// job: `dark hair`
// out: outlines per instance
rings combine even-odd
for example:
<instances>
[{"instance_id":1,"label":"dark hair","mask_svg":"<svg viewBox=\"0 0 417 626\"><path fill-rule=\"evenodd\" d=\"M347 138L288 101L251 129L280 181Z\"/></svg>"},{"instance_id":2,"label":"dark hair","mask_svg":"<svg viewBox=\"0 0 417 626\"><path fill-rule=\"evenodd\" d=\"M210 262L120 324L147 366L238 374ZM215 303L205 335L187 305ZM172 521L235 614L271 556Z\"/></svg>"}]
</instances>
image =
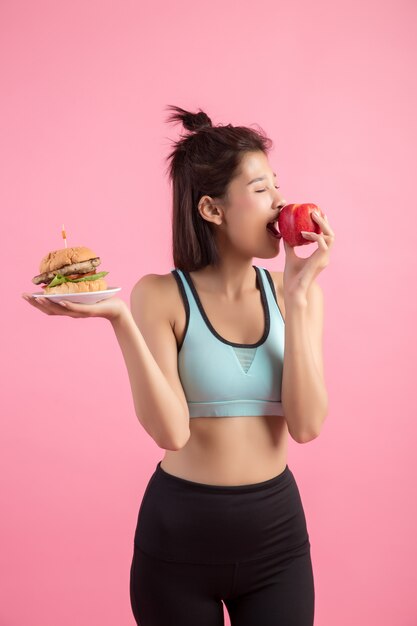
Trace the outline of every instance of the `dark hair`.
<instances>
[{"instance_id":1,"label":"dark hair","mask_svg":"<svg viewBox=\"0 0 417 626\"><path fill-rule=\"evenodd\" d=\"M267 137L262 129L258 131L242 126L223 125L213 126L209 117L200 108L198 113L191 113L179 107L170 105L166 108L175 110L166 121L175 123L181 121L184 127L191 132L174 141L174 149L167 158L168 164L167 172L172 182L173 190L172 230L173 234L173 261L175 267L187 271L197 270L209 264L216 264L219 260L214 225L202 218L198 211L198 204L203 194L228 202L228 186L233 178L239 175L241 160L245 153L253 151L263 151L266 155L273 145L272 140Z\"/></svg>"}]
</instances>

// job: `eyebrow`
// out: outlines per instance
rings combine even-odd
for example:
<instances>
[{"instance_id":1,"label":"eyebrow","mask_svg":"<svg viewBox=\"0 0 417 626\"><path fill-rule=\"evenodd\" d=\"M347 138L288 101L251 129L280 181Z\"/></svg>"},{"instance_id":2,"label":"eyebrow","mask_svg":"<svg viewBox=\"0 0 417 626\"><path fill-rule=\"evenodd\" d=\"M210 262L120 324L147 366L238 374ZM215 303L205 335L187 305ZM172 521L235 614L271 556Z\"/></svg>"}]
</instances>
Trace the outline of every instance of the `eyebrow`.
<instances>
[{"instance_id":1,"label":"eyebrow","mask_svg":"<svg viewBox=\"0 0 417 626\"><path fill-rule=\"evenodd\" d=\"M246 184L249 185L255 182L261 181L267 178L265 177L267 176L261 176L263 177L259 177L252 180L248 183ZM275 177L278 175L275 173L273 173L274 177Z\"/></svg>"}]
</instances>

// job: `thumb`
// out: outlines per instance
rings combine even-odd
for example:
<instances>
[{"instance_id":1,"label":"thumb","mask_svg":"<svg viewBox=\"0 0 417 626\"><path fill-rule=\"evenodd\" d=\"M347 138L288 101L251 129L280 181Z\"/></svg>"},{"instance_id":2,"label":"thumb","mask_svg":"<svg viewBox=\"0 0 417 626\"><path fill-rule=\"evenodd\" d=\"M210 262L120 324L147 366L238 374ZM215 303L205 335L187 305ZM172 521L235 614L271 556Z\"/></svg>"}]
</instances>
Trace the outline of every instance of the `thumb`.
<instances>
[{"instance_id":1,"label":"thumb","mask_svg":"<svg viewBox=\"0 0 417 626\"><path fill-rule=\"evenodd\" d=\"M294 248L288 244L286 240L283 237L284 247L286 255L291 256L295 256Z\"/></svg>"}]
</instances>

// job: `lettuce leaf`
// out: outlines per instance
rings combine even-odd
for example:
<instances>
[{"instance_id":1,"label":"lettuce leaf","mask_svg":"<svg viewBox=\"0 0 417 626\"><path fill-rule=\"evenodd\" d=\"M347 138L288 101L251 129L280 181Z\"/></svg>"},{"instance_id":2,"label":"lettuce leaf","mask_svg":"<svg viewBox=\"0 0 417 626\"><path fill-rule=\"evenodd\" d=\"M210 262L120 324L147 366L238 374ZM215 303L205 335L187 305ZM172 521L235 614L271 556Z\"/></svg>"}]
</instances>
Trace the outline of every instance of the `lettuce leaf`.
<instances>
[{"instance_id":1,"label":"lettuce leaf","mask_svg":"<svg viewBox=\"0 0 417 626\"><path fill-rule=\"evenodd\" d=\"M53 287L59 285L66 282L77 282L91 280L95 280L103 277L110 272L103 271L88 276L82 277L75 279L70 279L64 276L59 273L57 273L51 282L46 286Z\"/></svg>"}]
</instances>

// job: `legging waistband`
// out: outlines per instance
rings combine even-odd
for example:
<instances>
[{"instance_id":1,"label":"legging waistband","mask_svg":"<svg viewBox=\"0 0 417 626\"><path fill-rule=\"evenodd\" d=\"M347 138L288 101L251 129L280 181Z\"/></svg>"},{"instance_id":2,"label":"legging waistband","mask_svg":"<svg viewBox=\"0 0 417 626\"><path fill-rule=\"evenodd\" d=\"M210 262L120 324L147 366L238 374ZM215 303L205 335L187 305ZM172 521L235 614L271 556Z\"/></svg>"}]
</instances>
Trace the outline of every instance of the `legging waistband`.
<instances>
[{"instance_id":1,"label":"legging waistband","mask_svg":"<svg viewBox=\"0 0 417 626\"><path fill-rule=\"evenodd\" d=\"M192 481L171 474L162 469L159 462L147 485L140 508L134 542L145 552L164 560L200 563L232 563L238 561L247 561L280 552L285 556L290 552L294 554L306 549L308 539L304 513L298 487L292 472L288 466L279 474L265 481L240 485L214 485Z\"/></svg>"},{"instance_id":2,"label":"legging waistband","mask_svg":"<svg viewBox=\"0 0 417 626\"><path fill-rule=\"evenodd\" d=\"M161 466L161 461L158 461L154 475L161 479L174 482L181 487L199 492L220 493L230 494L233 493L241 493L260 492L267 490L280 484L292 475L292 473L287 463L285 469L279 474L267 480L259 482L240 485L214 485L205 483L201 483L182 478L166 472Z\"/></svg>"}]
</instances>

